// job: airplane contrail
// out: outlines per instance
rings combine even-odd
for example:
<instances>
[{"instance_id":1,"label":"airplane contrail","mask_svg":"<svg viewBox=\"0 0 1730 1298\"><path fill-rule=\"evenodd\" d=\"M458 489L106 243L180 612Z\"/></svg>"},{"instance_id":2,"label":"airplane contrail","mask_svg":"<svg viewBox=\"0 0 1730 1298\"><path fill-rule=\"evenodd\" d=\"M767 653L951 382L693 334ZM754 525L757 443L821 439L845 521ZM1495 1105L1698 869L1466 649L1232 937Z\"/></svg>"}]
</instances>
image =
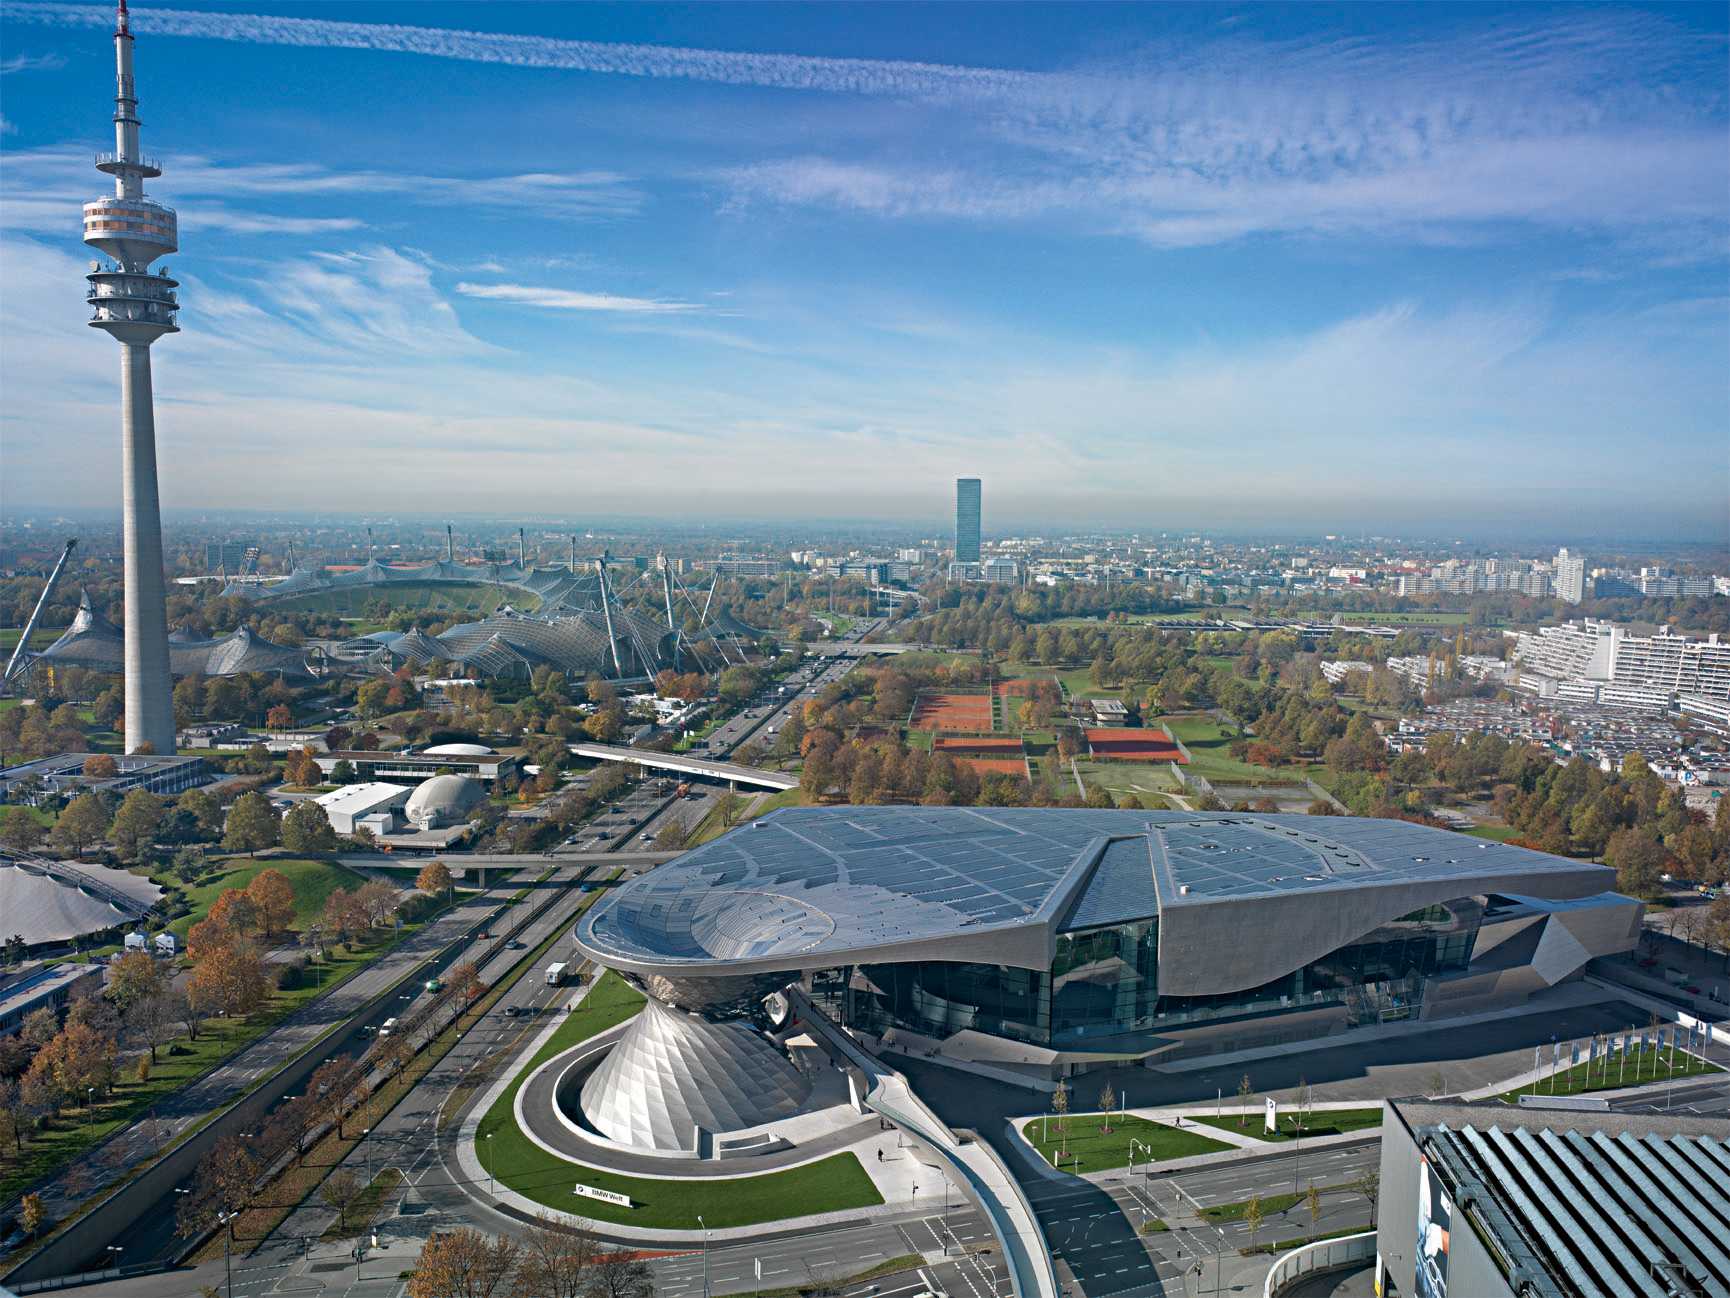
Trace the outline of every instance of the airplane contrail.
<instances>
[{"instance_id":1,"label":"airplane contrail","mask_svg":"<svg viewBox=\"0 0 1730 1298\"><path fill-rule=\"evenodd\" d=\"M733 52L695 48L577 40L389 24L372 24L254 14L231 14L145 7L131 10L131 28L138 33L274 45L371 50L477 62L659 79L680 79L772 88L927 100L959 98L1018 98L1066 79L1051 74L904 61ZM109 7L44 0L21 0L5 8L9 20L52 25L106 27L114 21Z\"/></svg>"}]
</instances>

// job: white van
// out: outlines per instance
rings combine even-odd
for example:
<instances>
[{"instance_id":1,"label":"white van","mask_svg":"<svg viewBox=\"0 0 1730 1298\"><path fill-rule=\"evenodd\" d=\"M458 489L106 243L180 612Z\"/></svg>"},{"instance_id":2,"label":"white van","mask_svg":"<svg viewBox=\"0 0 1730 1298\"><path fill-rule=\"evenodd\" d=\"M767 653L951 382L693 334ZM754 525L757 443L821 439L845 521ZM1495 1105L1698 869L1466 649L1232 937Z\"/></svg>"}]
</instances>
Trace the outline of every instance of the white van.
<instances>
[{"instance_id":1,"label":"white van","mask_svg":"<svg viewBox=\"0 0 1730 1298\"><path fill-rule=\"evenodd\" d=\"M378 1035L381 1037L389 1036L398 1023L398 1019L393 1017L386 1020L383 1025L379 1028Z\"/></svg>"}]
</instances>

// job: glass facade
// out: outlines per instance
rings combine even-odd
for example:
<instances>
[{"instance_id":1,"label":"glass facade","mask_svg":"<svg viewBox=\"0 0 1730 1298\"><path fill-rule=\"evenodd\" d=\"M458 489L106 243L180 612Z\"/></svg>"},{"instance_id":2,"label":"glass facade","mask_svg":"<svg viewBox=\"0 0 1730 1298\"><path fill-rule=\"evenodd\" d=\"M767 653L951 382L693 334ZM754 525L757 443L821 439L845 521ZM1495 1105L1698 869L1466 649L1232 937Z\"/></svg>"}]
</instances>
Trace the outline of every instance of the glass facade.
<instances>
[{"instance_id":1,"label":"glass facade","mask_svg":"<svg viewBox=\"0 0 1730 1298\"><path fill-rule=\"evenodd\" d=\"M981 507L981 480L974 478L957 479L955 544L954 557L955 562L976 562L980 561Z\"/></svg>"},{"instance_id":2,"label":"glass facade","mask_svg":"<svg viewBox=\"0 0 1730 1298\"><path fill-rule=\"evenodd\" d=\"M835 970L812 981L821 1002L855 1026L879 1033L893 1026L939 1038L967 1029L1052 1048L1098 1045L1103 1038L1158 1032L1184 1025L1343 1004L1353 1025L1413 1016L1421 1003L1427 978L1467 967L1483 909L1481 900L1468 898L1424 908L1376 929L1359 940L1259 987L1216 996L1160 996L1158 988L1158 921L1146 920L1061 934L1050 970L1038 971L986 964L944 963L862 966L849 974Z\"/></svg>"}]
</instances>

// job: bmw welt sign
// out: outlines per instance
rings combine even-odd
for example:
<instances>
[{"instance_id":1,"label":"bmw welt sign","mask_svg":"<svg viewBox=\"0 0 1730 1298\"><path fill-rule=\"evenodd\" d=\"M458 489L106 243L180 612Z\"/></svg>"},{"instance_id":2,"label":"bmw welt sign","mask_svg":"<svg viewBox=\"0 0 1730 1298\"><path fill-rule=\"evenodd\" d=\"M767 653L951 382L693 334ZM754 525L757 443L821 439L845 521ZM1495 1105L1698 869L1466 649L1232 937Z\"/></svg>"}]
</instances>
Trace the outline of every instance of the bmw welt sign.
<instances>
[{"instance_id":1,"label":"bmw welt sign","mask_svg":"<svg viewBox=\"0 0 1730 1298\"><path fill-rule=\"evenodd\" d=\"M634 1207L630 1198L626 1195L577 1183L573 1187L573 1193L617 1206L628 1208Z\"/></svg>"}]
</instances>

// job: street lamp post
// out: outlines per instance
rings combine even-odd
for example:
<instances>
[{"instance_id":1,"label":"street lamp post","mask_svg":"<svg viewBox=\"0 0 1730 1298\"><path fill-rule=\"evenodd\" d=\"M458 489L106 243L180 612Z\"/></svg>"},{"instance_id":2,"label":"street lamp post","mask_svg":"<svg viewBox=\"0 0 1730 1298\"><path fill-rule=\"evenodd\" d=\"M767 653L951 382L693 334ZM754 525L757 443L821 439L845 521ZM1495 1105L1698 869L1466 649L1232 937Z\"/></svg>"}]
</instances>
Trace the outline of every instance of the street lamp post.
<instances>
[{"instance_id":1,"label":"street lamp post","mask_svg":"<svg viewBox=\"0 0 1730 1298\"><path fill-rule=\"evenodd\" d=\"M226 1280L226 1286L228 1293L228 1298L233 1298L232 1262L231 1258L233 1237L232 1229L233 1211L219 1214L218 1221L224 1228L224 1249Z\"/></svg>"},{"instance_id":2,"label":"street lamp post","mask_svg":"<svg viewBox=\"0 0 1730 1298\"><path fill-rule=\"evenodd\" d=\"M703 1298L710 1298L709 1245L709 1235L701 1213L697 1217L699 1226L703 1233Z\"/></svg>"}]
</instances>

